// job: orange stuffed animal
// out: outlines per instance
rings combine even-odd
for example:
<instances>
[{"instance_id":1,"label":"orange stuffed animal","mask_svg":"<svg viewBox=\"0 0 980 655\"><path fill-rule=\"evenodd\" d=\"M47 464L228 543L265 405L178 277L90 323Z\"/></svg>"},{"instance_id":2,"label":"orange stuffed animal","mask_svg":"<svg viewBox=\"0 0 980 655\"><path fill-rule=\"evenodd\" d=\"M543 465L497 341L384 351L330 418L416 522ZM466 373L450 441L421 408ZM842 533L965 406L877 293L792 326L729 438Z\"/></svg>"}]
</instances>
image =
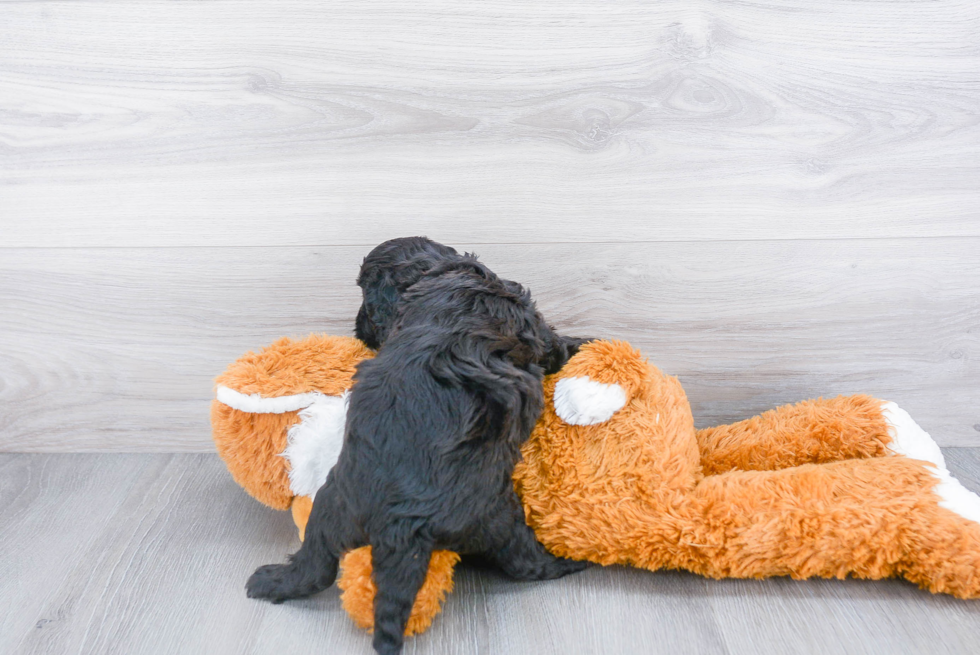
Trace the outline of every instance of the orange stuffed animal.
<instances>
[{"instance_id":1,"label":"orange stuffed animal","mask_svg":"<svg viewBox=\"0 0 980 655\"><path fill-rule=\"evenodd\" d=\"M554 554L604 565L617 563L649 569L683 569L711 577L903 577L931 591L969 599L980 595L980 498L950 476L936 443L897 405L865 396L813 400L773 410L745 421L696 431L688 401L677 379L665 376L625 342L589 342L559 373L544 379L546 407L527 444L513 477L535 535ZM301 538L314 494L326 478L342 443L346 394L357 362L373 354L355 339L315 336L300 341L282 340L258 354L247 354L220 377L211 416L217 448L236 479L256 498L277 508L291 507ZM339 582L344 607L361 627L372 628L374 595L369 546L346 553ZM456 554L438 550L432 557L427 581L418 595L406 632L414 635L429 626L451 586Z\"/></svg>"}]
</instances>

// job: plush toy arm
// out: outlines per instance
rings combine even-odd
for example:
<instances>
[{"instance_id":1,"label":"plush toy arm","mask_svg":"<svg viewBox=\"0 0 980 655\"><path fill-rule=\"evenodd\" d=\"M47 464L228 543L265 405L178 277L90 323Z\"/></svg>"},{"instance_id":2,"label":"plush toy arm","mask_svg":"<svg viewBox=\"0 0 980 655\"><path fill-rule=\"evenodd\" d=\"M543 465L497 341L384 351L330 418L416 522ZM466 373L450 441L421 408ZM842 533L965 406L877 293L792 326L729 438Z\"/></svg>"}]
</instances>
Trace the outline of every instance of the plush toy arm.
<instances>
[{"instance_id":1,"label":"plush toy arm","mask_svg":"<svg viewBox=\"0 0 980 655\"><path fill-rule=\"evenodd\" d=\"M697 438L704 475L712 475L734 470L775 470L810 463L823 463L856 458L881 457L892 453L888 446L892 441L891 424L883 412L884 401L863 395L811 400L768 411L761 415L740 422L699 430Z\"/></svg>"}]
</instances>

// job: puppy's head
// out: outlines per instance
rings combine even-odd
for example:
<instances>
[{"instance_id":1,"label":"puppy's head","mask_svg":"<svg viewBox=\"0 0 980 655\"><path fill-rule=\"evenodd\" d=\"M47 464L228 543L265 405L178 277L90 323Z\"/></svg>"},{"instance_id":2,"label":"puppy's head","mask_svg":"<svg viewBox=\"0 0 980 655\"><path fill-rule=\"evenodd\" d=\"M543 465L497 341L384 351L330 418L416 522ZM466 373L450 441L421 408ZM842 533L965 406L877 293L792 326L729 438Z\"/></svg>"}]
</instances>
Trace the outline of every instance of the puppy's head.
<instances>
[{"instance_id":1,"label":"puppy's head","mask_svg":"<svg viewBox=\"0 0 980 655\"><path fill-rule=\"evenodd\" d=\"M363 299L355 324L355 336L372 349L377 349L383 344L395 318L396 307L404 292L436 266L460 257L457 251L424 237L406 237L388 240L375 248L364 258L357 281L358 286L362 289Z\"/></svg>"}]
</instances>

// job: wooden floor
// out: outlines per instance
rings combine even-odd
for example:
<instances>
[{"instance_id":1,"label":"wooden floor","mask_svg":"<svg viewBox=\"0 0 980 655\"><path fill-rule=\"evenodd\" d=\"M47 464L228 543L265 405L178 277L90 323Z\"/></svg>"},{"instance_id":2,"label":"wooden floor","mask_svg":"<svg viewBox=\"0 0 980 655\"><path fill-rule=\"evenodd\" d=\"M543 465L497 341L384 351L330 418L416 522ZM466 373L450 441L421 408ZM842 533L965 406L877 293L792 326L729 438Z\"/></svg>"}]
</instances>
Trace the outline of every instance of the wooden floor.
<instances>
[{"instance_id":1,"label":"wooden floor","mask_svg":"<svg viewBox=\"0 0 980 655\"><path fill-rule=\"evenodd\" d=\"M56 653L141 654L371 653L369 636L355 628L340 608L336 587L310 600L274 605L246 599L242 585L255 566L280 560L299 546L289 515L260 506L237 488L217 456L202 454L0 454L0 653L50 655ZM490 571L464 568L457 575L457 587L430 631L409 641L405 653L471 653L507 655L673 653L711 654L808 653L976 653L980 626L980 604L926 593L903 581L817 580L713 581L682 573L653 573L616 567L596 568L555 582L517 583ZM944 449L951 470L966 486L980 491L980 449Z\"/></svg>"}]
</instances>

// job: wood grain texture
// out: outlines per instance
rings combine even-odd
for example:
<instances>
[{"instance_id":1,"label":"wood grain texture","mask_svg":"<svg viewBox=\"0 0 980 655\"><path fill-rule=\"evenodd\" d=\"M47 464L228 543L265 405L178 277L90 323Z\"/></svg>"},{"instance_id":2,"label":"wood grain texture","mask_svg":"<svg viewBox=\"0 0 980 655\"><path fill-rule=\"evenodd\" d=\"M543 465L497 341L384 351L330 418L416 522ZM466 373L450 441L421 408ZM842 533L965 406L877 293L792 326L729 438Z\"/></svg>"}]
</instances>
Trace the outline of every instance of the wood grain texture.
<instances>
[{"instance_id":1,"label":"wood grain texture","mask_svg":"<svg viewBox=\"0 0 980 655\"><path fill-rule=\"evenodd\" d=\"M370 636L356 629L340 608L336 587L310 599L277 606L245 598L244 581L255 566L281 560L299 544L287 513L264 508L241 492L214 454L0 455L0 652L22 655L58 653L259 655L288 652L371 653ZM406 655L453 653L536 655L543 653L619 653L633 655L652 653L755 655L759 653L867 654L974 653L980 622L980 604L926 593L901 580L710 580L687 574L600 566L556 582L517 583L490 571L464 566L457 573L457 587L430 631L407 642ZM946 449L948 465L967 487L980 490L980 449Z\"/></svg>"},{"instance_id":2,"label":"wood grain texture","mask_svg":"<svg viewBox=\"0 0 980 655\"><path fill-rule=\"evenodd\" d=\"M95 2L3 2L0 24L0 246L367 245L400 233L433 233L448 241L480 243L980 235L980 37L980 4L972 0L923 2L827 0L565 2L530 4L516 0L391 2L225 1L131 3L102 0Z\"/></svg>"},{"instance_id":3,"label":"wood grain texture","mask_svg":"<svg viewBox=\"0 0 980 655\"><path fill-rule=\"evenodd\" d=\"M74 599L58 595L58 589L67 576L89 573L90 558L103 533L138 484L159 467L159 459L127 455L106 458L59 455L40 457L24 455L5 455L0 458L0 653L18 653L18 641L35 632L59 632L62 618L79 609Z\"/></svg>"},{"instance_id":4,"label":"wood grain texture","mask_svg":"<svg viewBox=\"0 0 980 655\"><path fill-rule=\"evenodd\" d=\"M892 240L733 242L645 244L480 246L476 251L493 270L529 285L544 314L564 333L629 340L665 371L679 376L689 395L699 427L738 420L782 404L817 396L864 392L898 402L942 445L980 445L980 239L902 239ZM212 451L207 411L214 377L239 355L286 335L303 335L313 331L350 335L360 295L353 281L366 248L63 249L0 249L0 451Z\"/></svg>"}]
</instances>

